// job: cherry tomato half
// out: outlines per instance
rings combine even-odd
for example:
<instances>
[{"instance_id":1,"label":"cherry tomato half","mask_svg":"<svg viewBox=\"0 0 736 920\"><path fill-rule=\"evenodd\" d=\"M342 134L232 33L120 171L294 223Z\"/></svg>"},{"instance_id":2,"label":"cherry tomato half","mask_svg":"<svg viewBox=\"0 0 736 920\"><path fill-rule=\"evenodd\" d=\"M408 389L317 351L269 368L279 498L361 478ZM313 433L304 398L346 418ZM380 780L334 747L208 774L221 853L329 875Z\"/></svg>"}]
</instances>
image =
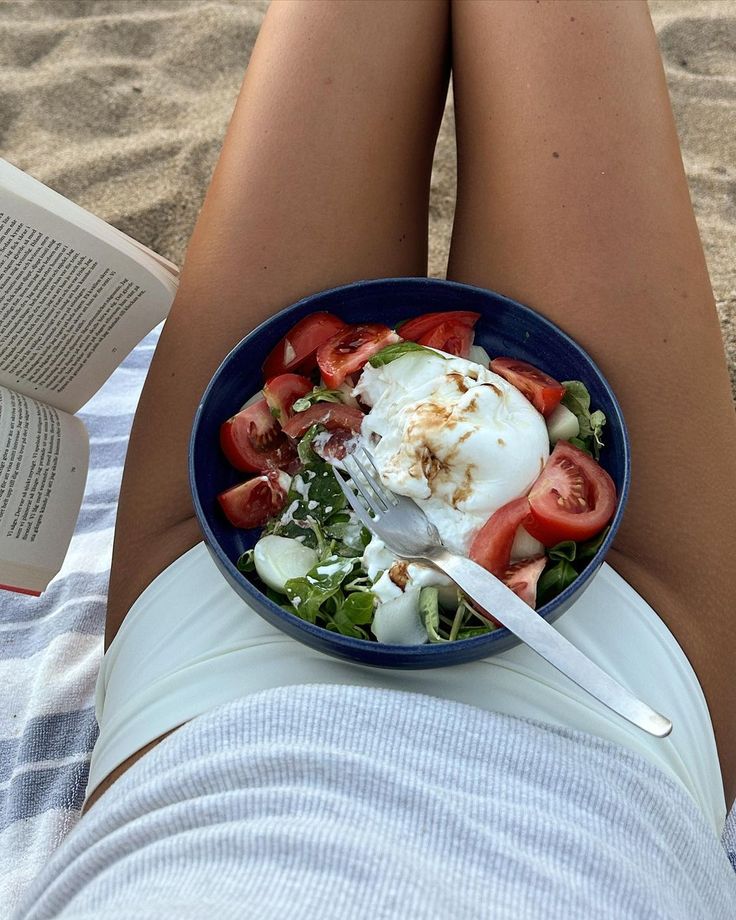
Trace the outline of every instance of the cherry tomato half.
<instances>
[{"instance_id":1,"label":"cherry tomato half","mask_svg":"<svg viewBox=\"0 0 736 920\"><path fill-rule=\"evenodd\" d=\"M589 455L565 441L559 440L528 496L531 518L524 526L530 534L548 547L565 540L582 541L595 536L609 523L615 511L617 498L615 486L609 474Z\"/></svg>"},{"instance_id":2,"label":"cherry tomato half","mask_svg":"<svg viewBox=\"0 0 736 920\"><path fill-rule=\"evenodd\" d=\"M284 433L294 439L300 438L312 425L319 424L330 430L345 429L355 433L360 431L364 415L358 408L336 403L317 403L302 412L295 413L284 427Z\"/></svg>"},{"instance_id":3,"label":"cherry tomato half","mask_svg":"<svg viewBox=\"0 0 736 920\"><path fill-rule=\"evenodd\" d=\"M550 414L560 402L565 392L565 388L556 380L527 362L507 357L500 357L491 361L490 369L497 374L519 389L542 415L546 416Z\"/></svg>"},{"instance_id":4,"label":"cherry tomato half","mask_svg":"<svg viewBox=\"0 0 736 920\"><path fill-rule=\"evenodd\" d=\"M502 581L527 604L532 608L536 608L537 583L545 567L547 559L544 555L518 561L508 566L501 576Z\"/></svg>"},{"instance_id":5,"label":"cherry tomato half","mask_svg":"<svg viewBox=\"0 0 736 920\"><path fill-rule=\"evenodd\" d=\"M299 321L275 347L269 354L263 365L264 380L293 370L298 370L308 373L316 366L315 354L320 345L346 326L345 322L332 314L322 311L311 314Z\"/></svg>"},{"instance_id":6,"label":"cherry tomato half","mask_svg":"<svg viewBox=\"0 0 736 920\"><path fill-rule=\"evenodd\" d=\"M420 343L421 338L443 323L449 323L455 326L463 326L472 329L480 316L478 312L466 311L442 311L428 313L412 318L401 324L397 331L403 339Z\"/></svg>"},{"instance_id":7,"label":"cherry tomato half","mask_svg":"<svg viewBox=\"0 0 736 920\"><path fill-rule=\"evenodd\" d=\"M265 399L261 399L236 414L221 425L220 432L220 445L228 461L238 470L249 472L259 472L287 466L294 460L296 453L294 445L284 434L271 412Z\"/></svg>"},{"instance_id":8,"label":"cherry tomato half","mask_svg":"<svg viewBox=\"0 0 736 920\"><path fill-rule=\"evenodd\" d=\"M449 354L456 355L467 359L474 336L473 328L456 322L443 322L418 339L418 344L438 349Z\"/></svg>"},{"instance_id":9,"label":"cherry tomato half","mask_svg":"<svg viewBox=\"0 0 736 920\"><path fill-rule=\"evenodd\" d=\"M528 498L524 496L508 503L493 513L474 538L470 548L470 558L498 577L509 567L511 551L517 530L523 523L524 527L531 516Z\"/></svg>"},{"instance_id":10,"label":"cherry tomato half","mask_svg":"<svg viewBox=\"0 0 736 920\"><path fill-rule=\"evenodd\" d=\"M334 335L318 348L317 355L317 362L323 379L328 387L338 387L347 376L361 369L371 356L387 345L400 339L388 326L376 323L352 324Z\"/></svg>"},{"instance_id":11,"label":"cherry tomato half","mask_svg":"<svg viewBox=\"0 0 736 920\"><path fill-rule=\"evenodd\" d=\"M288 373L269 379L264 386L263 393L273 416L283 425L293 414L292 408L295 401L311 392L313 385L309 379L301 375Z\"/></svg>"},{"instance_id":12,"label":"cherry tomato half","mask_svg":"<svg viewBox=\"0 0 736 920\"><path fill-rule=\"evenodd\" d=\"M290 481L290 477L285 473L273 470L268 473L254 478L224 491L217 496L218 502L231 524L239 528L251 528L264 526L269 518L283 509L286 503Z\"/></svg>"}]
</instances>

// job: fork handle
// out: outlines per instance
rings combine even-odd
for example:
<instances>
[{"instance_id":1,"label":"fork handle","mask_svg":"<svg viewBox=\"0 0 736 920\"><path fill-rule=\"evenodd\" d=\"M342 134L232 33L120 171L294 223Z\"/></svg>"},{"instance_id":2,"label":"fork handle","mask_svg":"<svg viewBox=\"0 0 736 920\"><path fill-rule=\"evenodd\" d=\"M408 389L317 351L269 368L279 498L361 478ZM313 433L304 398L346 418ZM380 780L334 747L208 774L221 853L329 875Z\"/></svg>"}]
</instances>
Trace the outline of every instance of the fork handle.
<instances>
[{"instance_id":1,"label":"fork handle","mask_svg":"<svg viewBox=\"0 0 736 920\"><path fill-rule=\"evenodd\" d=\"M672 722L638 699L571 643L497 578L473 561L443 550L432 556L431 561L453 579L460 589L484 612L491 606L495 618L536 652L584 690L636 726L657 737L666 737L672 730Z\"/></svg>"}]
</instances>

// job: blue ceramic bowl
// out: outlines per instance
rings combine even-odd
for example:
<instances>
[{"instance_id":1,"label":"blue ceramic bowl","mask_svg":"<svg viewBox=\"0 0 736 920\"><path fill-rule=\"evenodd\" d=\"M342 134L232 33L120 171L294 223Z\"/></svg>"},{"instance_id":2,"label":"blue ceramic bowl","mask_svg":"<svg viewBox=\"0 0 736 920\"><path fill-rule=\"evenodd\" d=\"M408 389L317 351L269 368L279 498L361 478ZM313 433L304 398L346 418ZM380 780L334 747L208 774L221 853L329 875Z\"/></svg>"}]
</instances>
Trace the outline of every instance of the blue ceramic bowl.
<instances>
[{"instance_id":1,"label":"blue ceramic bowl","mask_svg":"<svg viewBox=\"0 0 736 920\"><path fill-rule=\"evenodd\" d=\"M619 502L606 540L574 583L539 610L540 615L551 621L564 612L585 589L607 553L621 521L630 481L630 454L628 437L621 411L612 390L589 355L555 325L526 306L485 289L435 279L403 278L360 282L311 295L267 320L242 340L227 356L207 387L195 416L189 450L189 474L194 506L208 549L221 573L246 604L286 634L328 655L381 667L409 669L449 666L487 657L519 642L505 628L481 637L448 643L413 646L396 646L346 637L313 625L279 608L235 567L236 559L257 541L260 530L237 530L226 521L215 500L218 493L242 480L243 476L229 466L219 448L219 425L236 412L247 398L262 387L261 364L274 345L305 315L322 310L335 313L347 322L376 321L392 325L403 319L431 311L472 310L480 313L475 340L492 356L507 355L528 361L558 379L582 379L590 392L593 407L602 409L606 415L605 442L600 461L615 481Z\"/></svg>"}]
</instances>

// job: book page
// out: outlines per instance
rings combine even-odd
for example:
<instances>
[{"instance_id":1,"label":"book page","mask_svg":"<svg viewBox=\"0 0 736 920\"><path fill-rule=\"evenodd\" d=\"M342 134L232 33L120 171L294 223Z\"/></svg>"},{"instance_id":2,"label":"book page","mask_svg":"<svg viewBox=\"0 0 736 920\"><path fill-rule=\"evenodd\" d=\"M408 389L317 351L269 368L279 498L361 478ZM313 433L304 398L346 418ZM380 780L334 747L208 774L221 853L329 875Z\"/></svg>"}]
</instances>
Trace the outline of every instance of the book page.
<instances>
[{"instance_id":1,"label":"book page","mask_svg":"<svg viewBox=\"0 0 736 920\"><path fill-rule=\"evenodd\" d=\"M67 551L80 509L89 462L88 436L81 421L52 407L0 386L0 585L35 592L44 590L49 581L60 569Z\"/></svg>"},{"instance_id":2,"label":"book page","mask_svg":"<svg viewBox=\"0 0 736 920\"><path fill-rule=\"evenodd\" d=\"M0 384L69 412L75 412L96 392L133 347L168 313L176 288L176 281L150 258L139 253L139 261L44 208L0 186ZM141 264L144 259L158 268L155 273Z\"/></svg>"}]
</instances>

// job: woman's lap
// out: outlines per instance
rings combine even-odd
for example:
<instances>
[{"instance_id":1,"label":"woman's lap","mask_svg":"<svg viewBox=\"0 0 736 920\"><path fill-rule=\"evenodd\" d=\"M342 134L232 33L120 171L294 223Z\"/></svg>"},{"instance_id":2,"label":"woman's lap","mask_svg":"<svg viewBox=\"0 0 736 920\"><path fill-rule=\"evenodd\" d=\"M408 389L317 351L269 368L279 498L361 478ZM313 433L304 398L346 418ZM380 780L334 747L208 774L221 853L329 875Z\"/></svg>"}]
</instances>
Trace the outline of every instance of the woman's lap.
<instances>
[{"instance_id":1,"label":"woman's lap","mask_svg":"<svg viewBox=\"0 0 736 920\"><path fill-rule=\"evenodd\" d=\"M673 719L673 734L663 742L639 731L593 699L522 644L480 662L455 667L418 671L377 669L332 658L307 647L271 626L248 607L223 579L202 542L171 564L139 597L107 652L98 682L96 710L101 732L92 757L88 796L103 779L136 752L185 723L225 703L264 690L312 683L362 685L419 693L593 734L634 751L681 783L698 804L716 833L722 833L726 810L714 737L702 691L681 649L653 610L607 565L602 568L581 598L556 623L556 628L613 675Z\"/></svg>"},{"instance_id":2,"label":"woman's lap","mask_svg":"<svg viewBox=\"0 0 736 920\"><path fill-rule=\"evenodd\" d=\"M736 647L729 579L734 543L736 440L722 346L652 30L637 4L500 4L454 4L452 37L459 166L458 206L448 275L518 297L554 320L593 353L622 401L634 449L633 485L626 520L609 561L663 617L698 673L712 712L730 801L736 777L735 689L730 678ZM179 296L163 334L136 417L121 496L111 580L108 642L138 595L172 562L200 540L188 493L185 453L193 412L207 380L228 349L258 321L305 293L360 278L425 272L428 175L446 80L447 5L443 4L314 4L270 11L255 50L220 163L189 251ZM673 383L690 366L689 381Z\"/></svg>"}]
</instances>

